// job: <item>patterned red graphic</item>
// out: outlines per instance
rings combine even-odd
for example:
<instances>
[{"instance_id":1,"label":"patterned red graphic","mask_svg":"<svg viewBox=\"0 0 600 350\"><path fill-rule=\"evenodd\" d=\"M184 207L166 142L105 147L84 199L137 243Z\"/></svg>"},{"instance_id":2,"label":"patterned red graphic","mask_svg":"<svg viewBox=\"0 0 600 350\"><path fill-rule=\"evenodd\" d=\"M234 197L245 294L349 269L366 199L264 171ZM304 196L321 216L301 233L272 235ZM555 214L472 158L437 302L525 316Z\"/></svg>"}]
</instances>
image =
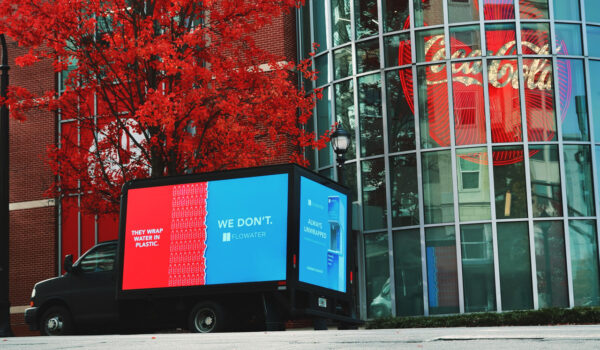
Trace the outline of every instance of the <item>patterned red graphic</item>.
<instances>
[{"instance_id":1,"label":"patterned red graphic","mask_svg":"<svg viewBox=\"0 0 600 350\"><path fill-rule=\"evenodd\" d=\"M173 186L170 248L168 276L168 287L202 285L206 284L206 261L205 257L206 245L206 222L207 212L208 182L198 183Z\"/></svg>"},{"instance_id":2,"label":"patterned red graphic","mask_svg":"<svg viewBox=\"0 0 600 350\"><path fill-rule=\"evenodd\" d=\"M475 61L452 62L452 79L455 125L455 141L457 145L485 144L486 123L483 102L483 73L488 77L489 102L492 143L521 142L523 133L521 119L518 64L516 59L502 59L501 57L517 53L517 42L514 29L486 30L487 55L500 57L495 60L488 60L487 73L482 70L481 52L473 52L469 46L454 38L450 38L451 58L456 59L474 57ZM523 58L523 79L528 141L536 142L554 140L556 136L556 119L554 109L554 97L551 60L544 58ZM427 110L420 113L428 120L429 136L440 148L450 146L450 134L448 90L448 80L445 63L429 65L426 69L427 95ZM521 32L521 44L524 55L550 55L550 34L542 30L523 28ZM571 68L568 62L558 63L558 85L561 104L561 121L565 118L571 96ZM492 3L484 2L484 15L486 20L503 19L514 19L513 0L496 0ZM424 38L425 62L437 61L445 57L445 35L432 35ZM494 151L493 158L494 165L512 164L523 160L523 150ZM409 106L414 114L413 83L411 70L399 70L401 84ZM544 17L542 13L527 1L520 0L521 17L535 19ZM399 44L399 65L412 64L410 42L406 41ZM472 158L462 155L477 163L487 164L486 157ZM408 30L410 18L406 20L404 28ZM475 0L474 9L478 6Z\"/></svg>"}]
</instances>

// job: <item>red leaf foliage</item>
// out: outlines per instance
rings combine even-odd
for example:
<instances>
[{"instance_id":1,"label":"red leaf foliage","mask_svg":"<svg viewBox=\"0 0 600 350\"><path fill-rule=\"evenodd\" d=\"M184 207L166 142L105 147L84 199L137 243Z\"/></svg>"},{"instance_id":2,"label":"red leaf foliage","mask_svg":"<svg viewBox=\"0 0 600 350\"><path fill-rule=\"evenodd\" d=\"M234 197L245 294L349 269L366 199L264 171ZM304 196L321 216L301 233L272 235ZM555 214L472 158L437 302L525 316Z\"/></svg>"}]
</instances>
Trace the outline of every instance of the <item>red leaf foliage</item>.
<instances>
[{"instance_id":1,"label":"red leaf foliage","mask_svg":"<svg viewBox=\"0 0 600 350\"><path fill-rule=\"evenodd\" d=\"M42 96L35 96L24 88L13 87L7 101L14 117L24 118L28 109L41 107L59 112L63 120L74 120L73 127L63 127L60 144L48 147L49 162L58 180L48 192L52 196L85 193L83 207L95 213L117 212L121 185L132 179L211 171L258 165L273 159L285 146L294 148L290 160L306 166L302 147L324 147L328 135L317 137L302 127L311 116L316 96L297 88L295 74L303 74L306 79L315 79L309 60L296 64L258 48L251 35L282 14L302 4L304 0L180 0L176 1L102 0L0 0L0 30L32 50L17 61L20 65L32 64L40 59L52 59L56 72L63 71L65 88L61 95L51 91Z\"/></svg>"}]
</instances>

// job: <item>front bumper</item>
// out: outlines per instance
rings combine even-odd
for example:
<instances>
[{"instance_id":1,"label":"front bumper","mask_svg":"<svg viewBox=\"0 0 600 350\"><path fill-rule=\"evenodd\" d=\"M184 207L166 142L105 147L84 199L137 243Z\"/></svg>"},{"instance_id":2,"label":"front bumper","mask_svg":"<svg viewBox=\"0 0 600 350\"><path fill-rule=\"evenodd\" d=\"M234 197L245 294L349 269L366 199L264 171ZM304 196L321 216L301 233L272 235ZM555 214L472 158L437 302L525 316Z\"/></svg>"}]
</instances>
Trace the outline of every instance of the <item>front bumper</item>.
<instances>
[{"instance_id":1,"label":"front bumper","mask_svg":"<svg viewBox=\"0 0 600 350\"><path fill-rule=\"evenodd\" d=\"M29 326L30 330L35 331L39 329L38 314L38 308L36 307L26 308L24 315L25 317L25 321Z\"/></svg>"}]
</instances>

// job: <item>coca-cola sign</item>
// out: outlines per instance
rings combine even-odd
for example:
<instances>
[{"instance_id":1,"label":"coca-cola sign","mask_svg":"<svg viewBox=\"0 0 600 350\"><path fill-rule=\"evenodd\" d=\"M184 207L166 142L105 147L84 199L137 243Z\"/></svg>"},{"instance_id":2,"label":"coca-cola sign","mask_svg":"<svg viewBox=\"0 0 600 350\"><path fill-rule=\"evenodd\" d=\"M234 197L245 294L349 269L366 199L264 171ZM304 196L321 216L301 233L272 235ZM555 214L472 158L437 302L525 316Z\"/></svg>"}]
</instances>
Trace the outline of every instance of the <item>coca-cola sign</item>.
<instances>
[{"instance_id":1,"label":"coca-cola sign","mask_svg":"<svg viewBox=\"0 0 600 350\"><path fill-rule=\"evenodd\" d=\"M432 64L419 69L418 83L427 85L419 88L420 100L421 135L424 147L446 147L451 145L450 139L449 106L453 105L455 145L483 144L487 142L484 100L484 73L487 78L488 102L492 143L523 142L521 103L525 105L525 116L527 124L527 140L534 142L550 141L556 139L556 123L552 61L547 56L551 54L549 35L546 30L522 28L520 42L522 53L529 56L522 58L523 95L520 94L519 67L517 57L517 41L513 24L486 26L486 56L490 58L484 63L481 58L482 50L476 45L472 47L451 36L449 41L451 50L449 55L452 60L450 64L453 104L448 99L448 75L445 63L434 63L444 60L447 54L444 35L434 31L418 40L424 40L417 45L424 61ZM570 64L558 64L558 82L562 120L570 102L571 84ZM523 160L523 151L494 151L493 159L495 165L511 164ZM409 106L414 111L412 72L400 69L401 84ZM412 64L410 42L401 42L399 46L398 65ZM485 161L481 159L472 160L478 162Z\"/></svg>"}]
</instances>

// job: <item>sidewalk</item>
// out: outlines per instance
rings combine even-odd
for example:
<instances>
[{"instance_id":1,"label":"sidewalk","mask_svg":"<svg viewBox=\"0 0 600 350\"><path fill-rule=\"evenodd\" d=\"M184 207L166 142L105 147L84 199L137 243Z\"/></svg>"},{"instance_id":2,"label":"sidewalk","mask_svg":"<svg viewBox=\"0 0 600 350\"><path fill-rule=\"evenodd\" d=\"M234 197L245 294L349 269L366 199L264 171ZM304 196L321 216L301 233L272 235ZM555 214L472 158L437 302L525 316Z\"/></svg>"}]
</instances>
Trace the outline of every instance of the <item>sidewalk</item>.
<instances>
[{"instance_id":1,"label":"sidewalk","mask_svg":"<svg viewBox=\"0 0 600 350\"><path fill-rule=\"evenodd\" d=\"M262 350L279 349L469 349L504 349L508 350L523 349L600 349L600 325L585 325L583 326L545 326L523 327L405 329L372 330L320 331L303 330L279 332L230 333L210 334L153 334L55 337L25 337L0 339L0 349L46 349L55 350L68 348L81 349L138 349L142 350L167 349L173 350L186 349L258 349Z\"/></svg>"}]
</instances>

